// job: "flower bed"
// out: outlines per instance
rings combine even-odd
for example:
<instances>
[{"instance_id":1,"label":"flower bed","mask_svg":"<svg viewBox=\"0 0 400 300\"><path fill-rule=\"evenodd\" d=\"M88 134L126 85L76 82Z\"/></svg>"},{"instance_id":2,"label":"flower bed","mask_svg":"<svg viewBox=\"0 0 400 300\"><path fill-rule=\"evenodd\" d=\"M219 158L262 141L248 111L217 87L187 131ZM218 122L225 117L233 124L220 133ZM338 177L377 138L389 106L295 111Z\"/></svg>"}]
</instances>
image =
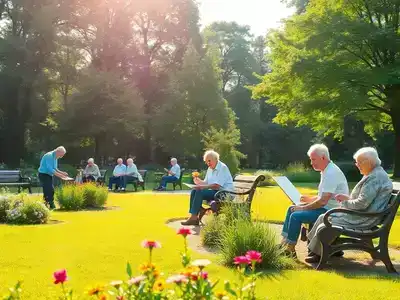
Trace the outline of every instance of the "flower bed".
<instances>
[{"instance_id":1,"label":"flower bed","mask_svg":"<svg viewBox=\"0 0 400 300\"><path fill-rule=\"evenodd\" d=\"M0 196L0 223L15 224L23 225L26 224L43 224L47 223L49 218L50 212L42 201L29 198L27 195L23 194L14 195L10 194L4 194Z\"/></svg>"},{"instance_id":2,"label":"flower bed","mask_svg":"<svg viewBox=\"0 0 400 300\"><path fill-rule=\"evenodd\" d=\"M257 299L255 290L257 277L260 275L256 271L256 265L262 262L261 253L254 251L248 251L245 255L234 258L234 263L237 267L238 273L238 283L232 283L225 281L223 290L216 292L216 286L219 281L214 281L209 278L206 268L211 262L209 260L203 259L192 261L187 246L187 236L193 233L189 228L180 228L177 233L183 237L184 245L184 249L181 255L182 271L170 276L165 280L158 267L152 262L153 250L161 247L161 243L151 240L147 240L142 243L142 247L149 249L149 256L147 261L139 267L140 274L134 276L131 266L128 262L126 270L127 280L116 280L111 282L105 286L98 285L91 288L87 291L87 295L101 300L110 299L124 300L141 299L180 299L184 300L201 299L246 299L253 300ZM66 269L62 269L53 273L54 283L61 286L61 295L60 299L70 300L79 298L75 297L72 290L67 288L67 284L68 278ZM9 292L5 299L11 300L16 299L23 299L21 293L21 282L18 282Z\"/></svg>"}]
</instances>

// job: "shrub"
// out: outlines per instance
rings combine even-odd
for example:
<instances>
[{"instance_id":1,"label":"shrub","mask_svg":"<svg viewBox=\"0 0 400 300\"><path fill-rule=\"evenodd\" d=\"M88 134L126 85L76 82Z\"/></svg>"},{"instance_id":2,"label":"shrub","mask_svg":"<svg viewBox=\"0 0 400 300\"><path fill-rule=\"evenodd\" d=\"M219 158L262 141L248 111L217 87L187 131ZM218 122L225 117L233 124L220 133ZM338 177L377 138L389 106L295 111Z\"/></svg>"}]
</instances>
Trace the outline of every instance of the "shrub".
<instances>
[{"instance_id":1,"label":"shrub","mask_svg":"<svg viewBox=\"0 0 400 300\"><path fill-rule=\"evenodd\" d=\"M98 208L103 207L106 203L108 196L108 192L107 188L104 187L100 187L93 183L87 183L83 185L82 185L84 193L84 207L89 208Z\"/></svg>"},{"instance_id":2,"label":"shrub","mask_svg":"<svg viewBox=\"0 0 400 300\"><path fill-rule=\"evenodd\" d=\"M42 224L47 223L50 214L48 209L45 204L37 200L28 199L24 199L23 203L15 202L13 208L7 211L7 223L14 224Z\"/></svg>"},{"instance_id":3,"label":"shrub","mask_svg":"<svg viewBox=\"0 0 400 300\"><path fill-rule=\"evenodd\" d=\"M21 224L42 224L47 223L50 213L44 203L38 200L31 199L27 197L23 194L15 195L5 194L0 197L0 223Z\"/></svg>"},{"instance_id":4,"label":"shrub","mask_svg":"<svg viewBox=\"0 0 400 300\"><path fill-rule=\"evenodd\" d=\"M221 208L221 213L217 216L212 216L207 222L202 231L202 240L205 246L214 248L220 252L223 264L232 266L233 257L243 256L248 249L254 249L262 254L265 259L260 266L265 269L280 269L292 266L292 261L284 257L280 248L277 244L277 240L275 232L266 224L259 222L252 222L248 215L246 206L239 206L227 203Z\"/></svg>"},{"instance_id":5,"label":"shrub","mask_svg":"<svg viewBox=\"0 0 400 300\"><path fill-rule=\"evenodd\" d=\"M0 223L5 223L7 219L7 211L11 209L12 206L10 197L9 197L5 195L1 195L0 198Z\"/></svg>"},{"instance_id":6,"label":"shrub","mask_svg":"<svg viewBox=\"0 0 400 300\"><path fill-rule=\"evenodd\" d=\"M55 198L59 205L61 209L68 210L80 210L84 208L84 190L82 186L80 185L73 185L67 184L55 189Z\"/></svg>"},{"instance_id":7,"label":"shrub","mask_svg":"<svg viewBox=\"0 0 400 300\"><path fill-rule=\"evenodd\" d=\"M303 163L297 162L289 164L284 173L284 174L290 181L295 182L301 183L308 182L319 182L320 180L320 173L305 167Z\"/></svg>"},{"instance_id":8,"label":"shrub","mask_svg":"<svg viewBox=\"0 0 400 300\"><path fill-rule=\"evenodd\" d=\"M97 186L93 183L88 183L80 185L70 184L64 185L56 189L55 194L55 198L59 205L61 209L66 210L80 210L86 208L96 208L103 207L107 200L108 192L106 188Z\"/></svg>"},{"instance_id":9,"label":"shrub","mask_svg":"<svg viewBox=\"0 0 400 300\"><path fill-rule=\"evenodd\" d=\"M237 221L226 227L222 230L220 251L222 262L226 265L233 266L232 261L235 257L244 255L248 249L254 249L262 254L263 260L261 264L261 268L268 269L272 269L276 270L289 267L291 265L290 260L286 259L282 254L282 250L277 243L277 238L275 232L270 228L268 224L260 222L253 222L243 219L238 219Z\"/></svg>"},{"instance_id":10,"label":"shrub","mask_svg":"<svg viewBox=\"0 0 400 300\"><path fill-rule=\"evenodd\" d=\"M357 182L361 179L362 175L360 173L358 169L352 161L343 161L341 162L336 162L336 164L342 171L346 177L347 181L352 182Z\"/></svg>"},{"instance_id":11,"label":"shrub","mask_svg":"<svg viewBox=\"0 0 400 300\"><path fill-rule=\"evenodd\" d=\"M265 180L261 182L260 181L260 186L272 186L276 185L276 183L273 179L272 177L275 176L279 176L280 174L276 172L268 170L259 170L253 175L257 176L259 175L263 175L265 176Z\"/></svg>"}]
</instances>

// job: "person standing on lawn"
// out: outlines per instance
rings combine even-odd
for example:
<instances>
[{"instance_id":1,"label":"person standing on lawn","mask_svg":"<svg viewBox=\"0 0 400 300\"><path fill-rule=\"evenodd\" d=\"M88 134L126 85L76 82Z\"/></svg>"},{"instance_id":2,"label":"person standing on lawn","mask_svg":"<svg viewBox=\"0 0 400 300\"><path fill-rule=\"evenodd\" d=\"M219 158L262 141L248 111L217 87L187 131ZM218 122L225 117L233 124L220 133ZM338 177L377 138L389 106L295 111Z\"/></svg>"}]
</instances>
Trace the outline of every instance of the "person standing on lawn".
<instances>
[{"instance_id":1,"label":"person standing on lawn","mask_svg":"<svg viewBox=\"0 0 400 300\"><path fill-rule=\"evenodd\" d=\"M39 179L43 189L43 193L44 199L47 205L49 205L50 209L55 209L54 200L54 195L53 176L56 176L62 179L68 178L68 173L58 170L58 159L62 158L66 154L66 150L63 146L59 146L54 150L47 153L43 155L41 159L39 169L38 168L39 174Z\"/></svg>"}]
</instances>

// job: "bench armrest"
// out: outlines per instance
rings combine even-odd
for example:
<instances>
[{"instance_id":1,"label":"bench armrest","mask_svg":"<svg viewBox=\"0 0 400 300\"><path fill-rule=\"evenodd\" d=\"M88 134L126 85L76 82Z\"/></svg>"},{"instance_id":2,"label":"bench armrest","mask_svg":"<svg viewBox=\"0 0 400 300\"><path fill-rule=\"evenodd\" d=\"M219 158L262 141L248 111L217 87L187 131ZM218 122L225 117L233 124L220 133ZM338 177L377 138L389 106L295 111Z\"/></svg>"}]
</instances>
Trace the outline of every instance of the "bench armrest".
<instances>
[{"instance_id":1,"label":"bench armrest","mask_svg":"<svg viewBox=\"0 0 400 300\"><path fill-rule=\"evenodd\" d=\"M372 212L367 212L359 211L343 208L335 208L331 209L324 214L324 219L323 219L325 226L329 227L333 226L329 219L329 216L335 213L343 213L351 215L361 216L368 217L382 217L387 214L392 210L393 206L393 204L392 204L383 211L374 213Z\"/></svg>"},{"instance_id":2,"label":"bench armrest","mask_svg":"<svg viewBox=\"0 0 400 300\"><path fill-rule=\"evenodd\" d=\"M21 177L21 182L26 182L31 183L32 181L33 180L29 177Z\"/></svg>"}]
</instances>

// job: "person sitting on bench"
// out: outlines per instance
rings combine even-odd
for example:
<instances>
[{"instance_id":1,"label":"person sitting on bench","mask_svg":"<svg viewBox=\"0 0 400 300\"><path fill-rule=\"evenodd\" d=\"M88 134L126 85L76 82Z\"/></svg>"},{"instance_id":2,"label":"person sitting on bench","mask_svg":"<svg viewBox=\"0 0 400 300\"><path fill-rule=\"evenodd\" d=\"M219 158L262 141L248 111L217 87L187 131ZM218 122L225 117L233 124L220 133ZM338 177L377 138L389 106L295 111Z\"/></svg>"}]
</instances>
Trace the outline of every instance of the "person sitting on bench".
<instances>
[{"instance_id":1,"label":"person sitting on bench","mask_svg":"<svg viewBox=\"0 0 400 300\"><path fill-rule=\"evenodd\" d=\"M97 180L101 175L100 171L98 167L94 162L94 160L93 158L89 158L87 162L87 165L84 171L83 172L83 176L82 180L84 183L87 182L96 182Z\"/></svg>"},{"instance_id":2,"label":"person sitting on bench","mask_svg":"<svg viewBox=\"0 0 400 300\"><path fill-rule=\"evenodd\" d=\"M134 163L132 158L128 158L127 161L127 165L126 174L124 177L124 183L123 188L125 189L128 182L139 181L139 182L143 182L143 179L140 173L139 172L137 167Z\"/></svg>"},{"instance_id":3,"label":"person sitting on bench","mask_svg":"<svg viewBox=\"0 0 400 300\"><path fill-rule=\"evenodd\" d=\"M350 195L346 194L336 194L335 199L341 203L341 207L370 213L377 213L386 209L393 189L393 185L388 175L381 166L381 161L376 150L370 147L366 147L358 150L354 155L355 163L363 177L357 184L352 191ZM370 229L380 222L381 218L367 217L363 217L340 213L333 213L330 217L330 222L334 225L341 226L345 228L364 229ZM321 253L321 246L317 234L321 229L325 227L323 219L325 215L320 215L314 225L308 236L310 242L308 246L311 253L304 261L311 263L319 262ZM333 230L332 232L332 243L337 237Z\"/></svg>"},{"instance_id":4,"label":"person sitting on bench","mask_svg":"<svg viewBox=\"0 0 400 300\"><path fill-rule=\"evenodd\" d=\"M282 240L281 245L286 248L285 253L287 256L296 257L295 247L300 233L301 227L303 223L309 224L315 222L320 215L330 209L338 206L337 202L334 198L334 194L348 193L348 184L345 176L338 166L330 160L328 148L322 144L316 144L310 147L307 153L310 159L311 164L315 171L321 172L320 183L318 189L318 196L311 197L307 196L302 196L301 200L305 204L292 206L288 209L282 231Z\"/></svg>"},{"instance_id":5,"label":"person sitting on bench","mask_svg":"<svg viewBox=\"0 0 400 300\"><path fill-rule=\"evenodd\" d=\"M215 194L220 190L233 191L234 189L232 176L229 169L226 164L225 164L219 160L219 154L212 150L210 150L205 152L203 159L209 168L203 181L198 177L194 177L195 186L194 186L190 196L190 206L189 210L190 216L187 220L180 223L183 225L199 225L199 213L202 206L203 200L211 201L214 200Z\"/></svg>"},{"instance_id":6,"label":"person sitting on bench","mask_svg":"<svg viewBox=\"0 0 400 300\"><path fill-rule=\"evenodd\" d=\"M115 190L125 190L124 185L124 177L126 173L126 167L123 163L122 157L117 159L117 164L114 169L113 172L113 177L112 175L109 179L109 184L108 188L110 192L112 189L113 184L115 184Z\"/></svg>"},{"instance_id":7,"label":"person sitting on bench","mask_svg":"<svg viewBox=\"0 0 400 300\"><path fill-rule=\"evenodd\" d=\"M166 189L167 184L170 183L176 182L179 180L181 172L181 169L177 162L177 159L175 158L171 158L170 162L171 166L170 170L165 169L168 173L168 175L163 176L161 180L160 185L156 188L154 189L157 191L165 191Z\"/></svg>"}]
</instances>

